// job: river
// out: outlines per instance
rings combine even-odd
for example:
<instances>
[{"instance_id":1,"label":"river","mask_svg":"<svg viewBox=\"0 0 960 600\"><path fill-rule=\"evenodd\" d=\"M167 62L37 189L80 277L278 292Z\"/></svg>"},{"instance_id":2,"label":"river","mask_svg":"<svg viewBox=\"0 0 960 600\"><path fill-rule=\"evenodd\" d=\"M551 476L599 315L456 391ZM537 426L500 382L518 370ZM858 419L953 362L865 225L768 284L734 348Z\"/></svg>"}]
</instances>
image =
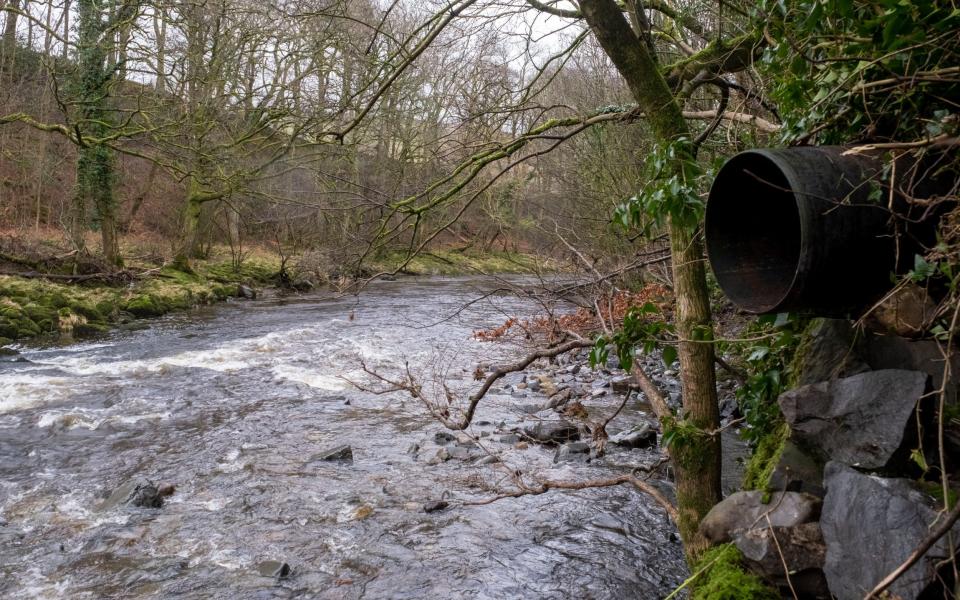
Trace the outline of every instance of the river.
<instances>
[{"instance_id":1,"label":"river","mask_svg":"<svg viewBox=\"0 0 960 600\"><path fill-rule=\"evenodd\" d=\"M615 475L658 458L656 450L621 451L592 462L553 462L554 449L501 443L497 436L524 415L522 393L495 393L480 407L471 433L503 462L480 465L471 460L430 461L438 447L433 436L442 429L418 402L401 393L378 395L358 390L343 378L374 384L360 369L361 359L378 372L395 373L406 364L426 380L442 376L457 392L472 389L475 365L517 357L521 351L510 345L473 340L472 331L535 312L533 303L500 293L476 302L493 283L480 277L375 282L356 298L320 294L221 304L150 321L148 328L116 332L95 341L66 345L20 347L19 355L0 359L0 598L661 598L682 582L687 572L675 530L655 503L630 487L567 491L499 500L483 506L462 506L459 501L488 498L509 486L509 472L518 469L556 479L577 480ZM138 476L176 485L176 491L159 510L104 502L116 488ZM318 461L324 451L345 444L352 446L353 461ZM615 423L623 427L640 417L641 408L631 401ZM288 564L292 572L284 579L268 576L274 562ZM423 503L443 499L451 503L446 510L425 513Z\"/></svg>"}]
</instances>

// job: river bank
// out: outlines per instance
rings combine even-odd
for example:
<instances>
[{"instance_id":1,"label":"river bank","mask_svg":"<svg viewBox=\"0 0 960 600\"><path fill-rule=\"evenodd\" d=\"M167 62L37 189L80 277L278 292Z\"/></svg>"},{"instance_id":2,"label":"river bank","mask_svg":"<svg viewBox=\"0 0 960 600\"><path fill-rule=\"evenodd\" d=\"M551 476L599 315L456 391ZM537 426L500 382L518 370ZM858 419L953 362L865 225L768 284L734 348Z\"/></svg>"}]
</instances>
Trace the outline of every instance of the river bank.
<instances>
[{"instance_id":1,"label":"river bank","mask_svg":"<svg viewBox=\"0 0 960 600\"><path fill-rule=\"evenodd\" d=\"M21 274L0 275L0 347L35 338L68 342L104 333L113 327L135 326L135 321L235 298L252 299L264 290L273 293L302 292L333 284L342 289L355 280L346 272L293 272L282 276L280 259L260 251L237 266L224 258L194 261L192 274L161 265L137 264L123 273L124 277L74 277L58 272L49 273L47 278L20 263ZM406 262L400 254L386 254L371 260L359 276L398 272L401 276L434 275L462 275L474 273L531 273L542 267L534 257L503 252L475 255L447 250L424 253ZM42 263L34 258L33 264Z\"/></svg>"}]
</instances>

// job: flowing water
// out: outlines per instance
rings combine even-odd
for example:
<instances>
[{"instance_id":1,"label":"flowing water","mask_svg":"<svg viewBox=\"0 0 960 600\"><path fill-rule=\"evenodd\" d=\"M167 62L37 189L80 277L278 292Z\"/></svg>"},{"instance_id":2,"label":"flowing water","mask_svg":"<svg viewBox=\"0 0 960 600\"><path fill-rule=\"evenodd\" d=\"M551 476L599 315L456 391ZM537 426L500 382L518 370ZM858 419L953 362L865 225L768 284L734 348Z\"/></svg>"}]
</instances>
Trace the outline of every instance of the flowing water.
<instances>
[{"instance_id":1,"label":"flowing water","mask_svg":"<svg viewBox=\"0 0 960 600\"><path fill-rule=\"evenodd\" d=\"M361 360L378 372L395 373L405 365L428 380L440 372L455 390L470 389L477 362L516 358L520 349L472 340L471 332L535 310L530 303L500 294L475 303L488 280L460 278L376 283L356 299L318 295L225 304L156 320L145 330L116 332L96 342L53 347L26 347L0 362L0 598L661 598L682 581L686 570L673 527L653 501L626 487L564 492L504 499L482 506L462 506L458 501L490 498L516 468L555 479L575 480L614 475L656 457L653 451L632 451L586 464L553 462L553 449L499 443L497 426L520 419L517 397L494 393L479 409L472 433L503 462L484 464L456 459L429 465L438 426L419 403L401 393L378 395L358 390L342 378L374 384L360 368ZM176 485L176 491L160 509L105 502L113 490L138 476ZM317 456L343 443L352 446L353 461L321 461ZM423 503L444 498L451 503L448 509L426 514ZM270 573L284 561L292 568L288 577L276 578ZM632 402L618 419L637 416Z\"/></svg>"}]
</instances>

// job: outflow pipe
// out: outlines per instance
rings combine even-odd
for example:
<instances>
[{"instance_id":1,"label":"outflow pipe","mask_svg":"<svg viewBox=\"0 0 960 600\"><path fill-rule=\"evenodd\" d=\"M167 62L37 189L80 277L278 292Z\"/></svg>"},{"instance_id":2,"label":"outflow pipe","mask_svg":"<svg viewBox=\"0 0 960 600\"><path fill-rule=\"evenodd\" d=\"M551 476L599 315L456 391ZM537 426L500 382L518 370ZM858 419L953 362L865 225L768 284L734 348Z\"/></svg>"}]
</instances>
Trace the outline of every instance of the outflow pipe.
<instances>
[{"instance_id":1,"label":"outflow pipe","mask_svg":"<svg viewBox=\"0 0 960 600\"><path fill-rule=\"evenodd\" d=\"M720 169L710 191L705 218L706 245L710 262L722 292L743 309L753 313L800 311L834 315L866 306L891 287L891 274L897 270L899 236L894 235L895 226L890 207L894 203L888 186L882 182L883 162L873 157L843 154L843 147L798 147L785 149L755 149L736 154ZM914 252L900 245L900 255L912 261Z\"/></svg>"}]
</instances>

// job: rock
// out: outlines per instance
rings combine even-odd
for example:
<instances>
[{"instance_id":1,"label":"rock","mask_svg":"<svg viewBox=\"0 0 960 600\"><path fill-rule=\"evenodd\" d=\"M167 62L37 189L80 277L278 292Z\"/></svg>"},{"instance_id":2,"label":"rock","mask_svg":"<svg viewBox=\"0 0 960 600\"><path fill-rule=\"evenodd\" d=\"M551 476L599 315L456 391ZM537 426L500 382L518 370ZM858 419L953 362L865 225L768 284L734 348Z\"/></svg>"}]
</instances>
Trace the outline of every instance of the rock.
<instances>
[{"instance_id":1,"label":"rock","mask_svg":"<svg viewBox=\"0 0 960 600\"><path fill-rule=\"evenodd\" d=\"M598 389L593 389L590 394L591 399L592 398L596 398L604 396L606 394L606 390L602 388L596 388Z\"/></svg>"},{"instance_id":2,"label":"rock","mask_svg":"<svg viewBox=\"0 0 960 600\"><path fill-rule=\"evenodd\" d=\"M937 305L930 297L926 290L915 284L907 284L896 288L869 316L868 323L881 331L893 333L900 336L909 337L917 337L922 335L930 326L937 312Z\"/></svg>"},{"instance_id":3,"label":"rock","mask_svg":"<svg viewBox=\"0 0 960 600\"><path fill-rule=\"evenodd\" d=\"M725 543L732 540L737 532L771 525L775 527L791 527L815 521L820 515L821 500L815 496L794 492L778 492L771 494L769 503L763 503L765 493L760 491L742 491L730 495L711 509L700 524L700 532L713 544ZM768 524L766 517L770 520Z\"/></svg>"},{"instance_id":4,"label":"rock","mask_svg":"<svg viewBox=\"0 0 960 600\"><path fill-rule=\"evenodd\" d=\"M590 445L584 442L572 442L561 445L556 452L553 461L554 463L566 461L583 460L589 458L590 449Z\"/></svg>"},{"instance_id":5,"label":"rock","mask_svg":"<svg viewBox=\"0 0 960 600\"><path fill-rule=\"evenodd\" d=\"M632 449L637 448L646 448L655 447L657 443L657 432L647 423L643 423L633 429L621 432L613 436L609 439L610 443L623 447Z\"/></svg>"},{"instance_id":6,"label":"rock","mask_svg":"<svg viewBox=\"0 0 960 600\"><path fill-rule=\"evenodd\" d=\"M795 385L801 386L841 377L846 377L871 370L862 356L856 333L850 322L844 319L835 319L819 318L812 320L804 332L802 340L796 352L792 367L795 377Z\"/></svg>"},{"instance_id":7,"label":"rock","mask_svg":"<svg viewBox=\"0 0 960 600\"><path fill-rule=\"evenodd\" d=\"M458 432L455 437L456 443L461 446L474 446L475 442L473 438L468 434L464 432Z\"/></svg>"},{"instance_id":8,"label":"rock","mask_svg":"<svg viewBox=\"0 0 960 600\"><path fill-rule=\"evenodd\" d=\"M579 432L577 428L569 422L562 420L556 420L548 421L544 420L523 428L522 434L532 441L543 444L556 444L579 439Z\"/></svg>"},{"instance_id":9,"label":"rock","mask_svg":"<svg viewBox=\"0 0 960 600\"><path fill-rule=\"evenodd\" d=\"M943 382L946 363L940 350L938 342L930 340L915 341L892 335L876 335L868 337L865 341L867 359L872 369L904 369L920 371L930 375L933 390L939 390ZM953 353L951 364L951 371L954 375L953 380L946 383L946 401L950 404L958 404L958 381L960 381L960 355Z\"/></svg>"},{"instance_id":10,"label":"rock","mask_svg":"<svg viewBox=\"0 0 960 600\"><path fill-rule=\"evenodd\" d=\"M811 522L791 527L769 527L764 523L759 527L742 532L736 536L734 542L743 555L745 566L773 585L787 591L784 597L790 597L788 586L792 585L798 596L805 598L830 598L823 572L826 550L819 523ZM789 570L790 578L789 584L785 575L784 562Z\"/></svg>"},{"instance_id":11,"label":"rock","mask_svg":"<svg viewBox=\"0 0 960 600\"><path fill-rule=\"evenodd\" d=\"M258 293L254 289L248 286L244 285L239 285L237 288L237 296L243 298L251 300L256 299Z\"/></svg>"},{"instance_id":12,"label":"rock","mask_svg":"<svg viewBox=\"0 0 960 600\"><path fill-rule=\"evenodd\" d=\"M454 435L446 431L439 431L434 434L434 442L439 445L444 445L448 444L452 442L456 439Z\"/></svg>"},{"instance_id":13,"label":"rock","mask_svg":"<svg viewBox=\"0 0 960 600\"><path fill-rule=\"evenodd\" d=\"M498 441L505 444L515 444L521 440L520 436L516 434L507 434L499 436Z\"/></svg>"},{"instance_id":14,"label":"rock","mask_svg":"<svg viewBox=\"0 0 960 600\"><path fill-rule=\"evenodd\" d=\"M582 368L582 364L575 364L570 370L571 375L576 375L580 372Z\"/></svg>"},{"instance_id":15,"label":"rock","mask_svg":"<svg viewBox=\"0 0 960 600\"><path fill-rule=\"evenodd\" d=\"M527 387L530 391L535 393L541 391L541 385L539 381L534 378L527 383Z\"/></svg>"},{"instance_id":16,"label":"rock","mask_svg":"<svg viewBox=\"0 0 960 600\"><path fill-rule=\"evenodd\" d=\"M496 455L488 454L481 457L475 460L473 464L478 465L486 465L499 463L500 459Z\"/></svg>"},{"instance_id":17,"label":"rock","mask_svg":"<svg viewBox=\"0 0 960 600\"><path fill-rule=\"evenodd\" d=\"M307 292L313 289L315 286L313 282L307 279L300 279L292 282L290 285L291 288L297 291L303 292Z\"/></svg>"},{"instance_id":18,"label":"rock","mask_svg":"<svg viewBox=\"0 0 960 600\"><path fill-rule=\"evenodd\" d=\"M610 380L610 385L614 393L621 394L627 394L633 387L631 378L627 376L618 376L620 377L615 377Z\"/></svg>"},{"instance_id":19,"label":"rock","mask_svg":"<svg viewBox=\"0 0 960 600\"><path fill-rule=\"evenodd\" d=\"M436 465L440 464L449 460L453 457L450 452L447 448L440 448L434 456L426 463L429 465Z\"/></svg>"},{"instance_id":20,"label":"rock","mask_svg":"<svg viewBox=\"0 0 960 600\"><path fill-rule=\"evenodd\" d=\"M784 416L792 431L792 439L820 460L833 460L868 469L879 469L889 464L901 446L918 402L927 388L928 376L922 372L890 369L869 372L842 379L817 383L788 391L779 397L778 402Z\"/></svg>"},{"instance_id":21,"label":"rock","mask_svg":"<svg viewBox=\"0 0 960 600\"><path fill-rule=\"evenodd\" d=\"M173 486L168 484L158 487L150 480L140 477L129 480L120 486L103 502L98 505L97 510L108 510L120 505L125 505L148 508L158 508L162 507L164 497L171 495L174 490Z\"/></svg>"},{"instance_id":22,"label":"rock","mask_svg":"<svg viewBox=\"0 0 960 600\"><path fill-rule=\"evenodd\" d=\"M543 410L560 408L568 402L572 396L572 390L569 388L563 388L548 399L541 407Z\"/></svg>"},{"instance_id":23,"label":"rock","mask_svg":"<svg viewBox=\"0 0 960 600\"><path fill-rule=\"evenodd\" d=\"M351 446L347 445L342 445L314 456L310 461L352 461L353 455Z\"/></svg>"},{"instance_id":24,"label":"rock","mask_svg":"<svg viewBox=\"0 0 960 600\"><path fill-rule=\"evenodd\" d=\"M939 513L931 498L916 489L911 481L904 479L888 479L863 474L838 462L829 462L825 469L825 484L827 488L821 519L821 526L827 550L824 571L831 591L838 600L860 599L882 579L905 560L928 534ZM949 556L946 537L939 540L924 556L889 588L890 596L910 600L917 598L936 578L936 564ZM955 525L952 531L955 540L960 534L960 525ZM934 594L929 597L947 597L943 594Z\"/></svg>"},{"instance_id":25,"label":"rock","mask_svg":"<svg viewBox=\"0 0 960 600\"><path fill-rule=\"evenodd\" d=\"M292 569L288 563L280 561L269 560L258 563L257 570L260 575L266 577L272 577L278 579L283 579L288 577L292 574Z\"/></svg>"},{"instance_id":26,"label":"rock","mask_svg":"<svg viewBox=\"0 0 960 600\"><path fill-rule=\"evenodd\" d=\"M449 502L442 500L436 500L427 502L423 505L423 509L425 513L431 513L443 510L449 506Z\"/></svg>"},{"instance_id":27,"label":"rock","mask_svg":"<svg viewBox=\"0 0 960 600\"><path fill-rule=\"evenodd\" d=\"M804 492L821 498L826 494L823 485L823 464L802 451L792 440L786 440L778 462L771 475L769 486L772 490L785 491Z\"/></svg>"}]
</instances>

